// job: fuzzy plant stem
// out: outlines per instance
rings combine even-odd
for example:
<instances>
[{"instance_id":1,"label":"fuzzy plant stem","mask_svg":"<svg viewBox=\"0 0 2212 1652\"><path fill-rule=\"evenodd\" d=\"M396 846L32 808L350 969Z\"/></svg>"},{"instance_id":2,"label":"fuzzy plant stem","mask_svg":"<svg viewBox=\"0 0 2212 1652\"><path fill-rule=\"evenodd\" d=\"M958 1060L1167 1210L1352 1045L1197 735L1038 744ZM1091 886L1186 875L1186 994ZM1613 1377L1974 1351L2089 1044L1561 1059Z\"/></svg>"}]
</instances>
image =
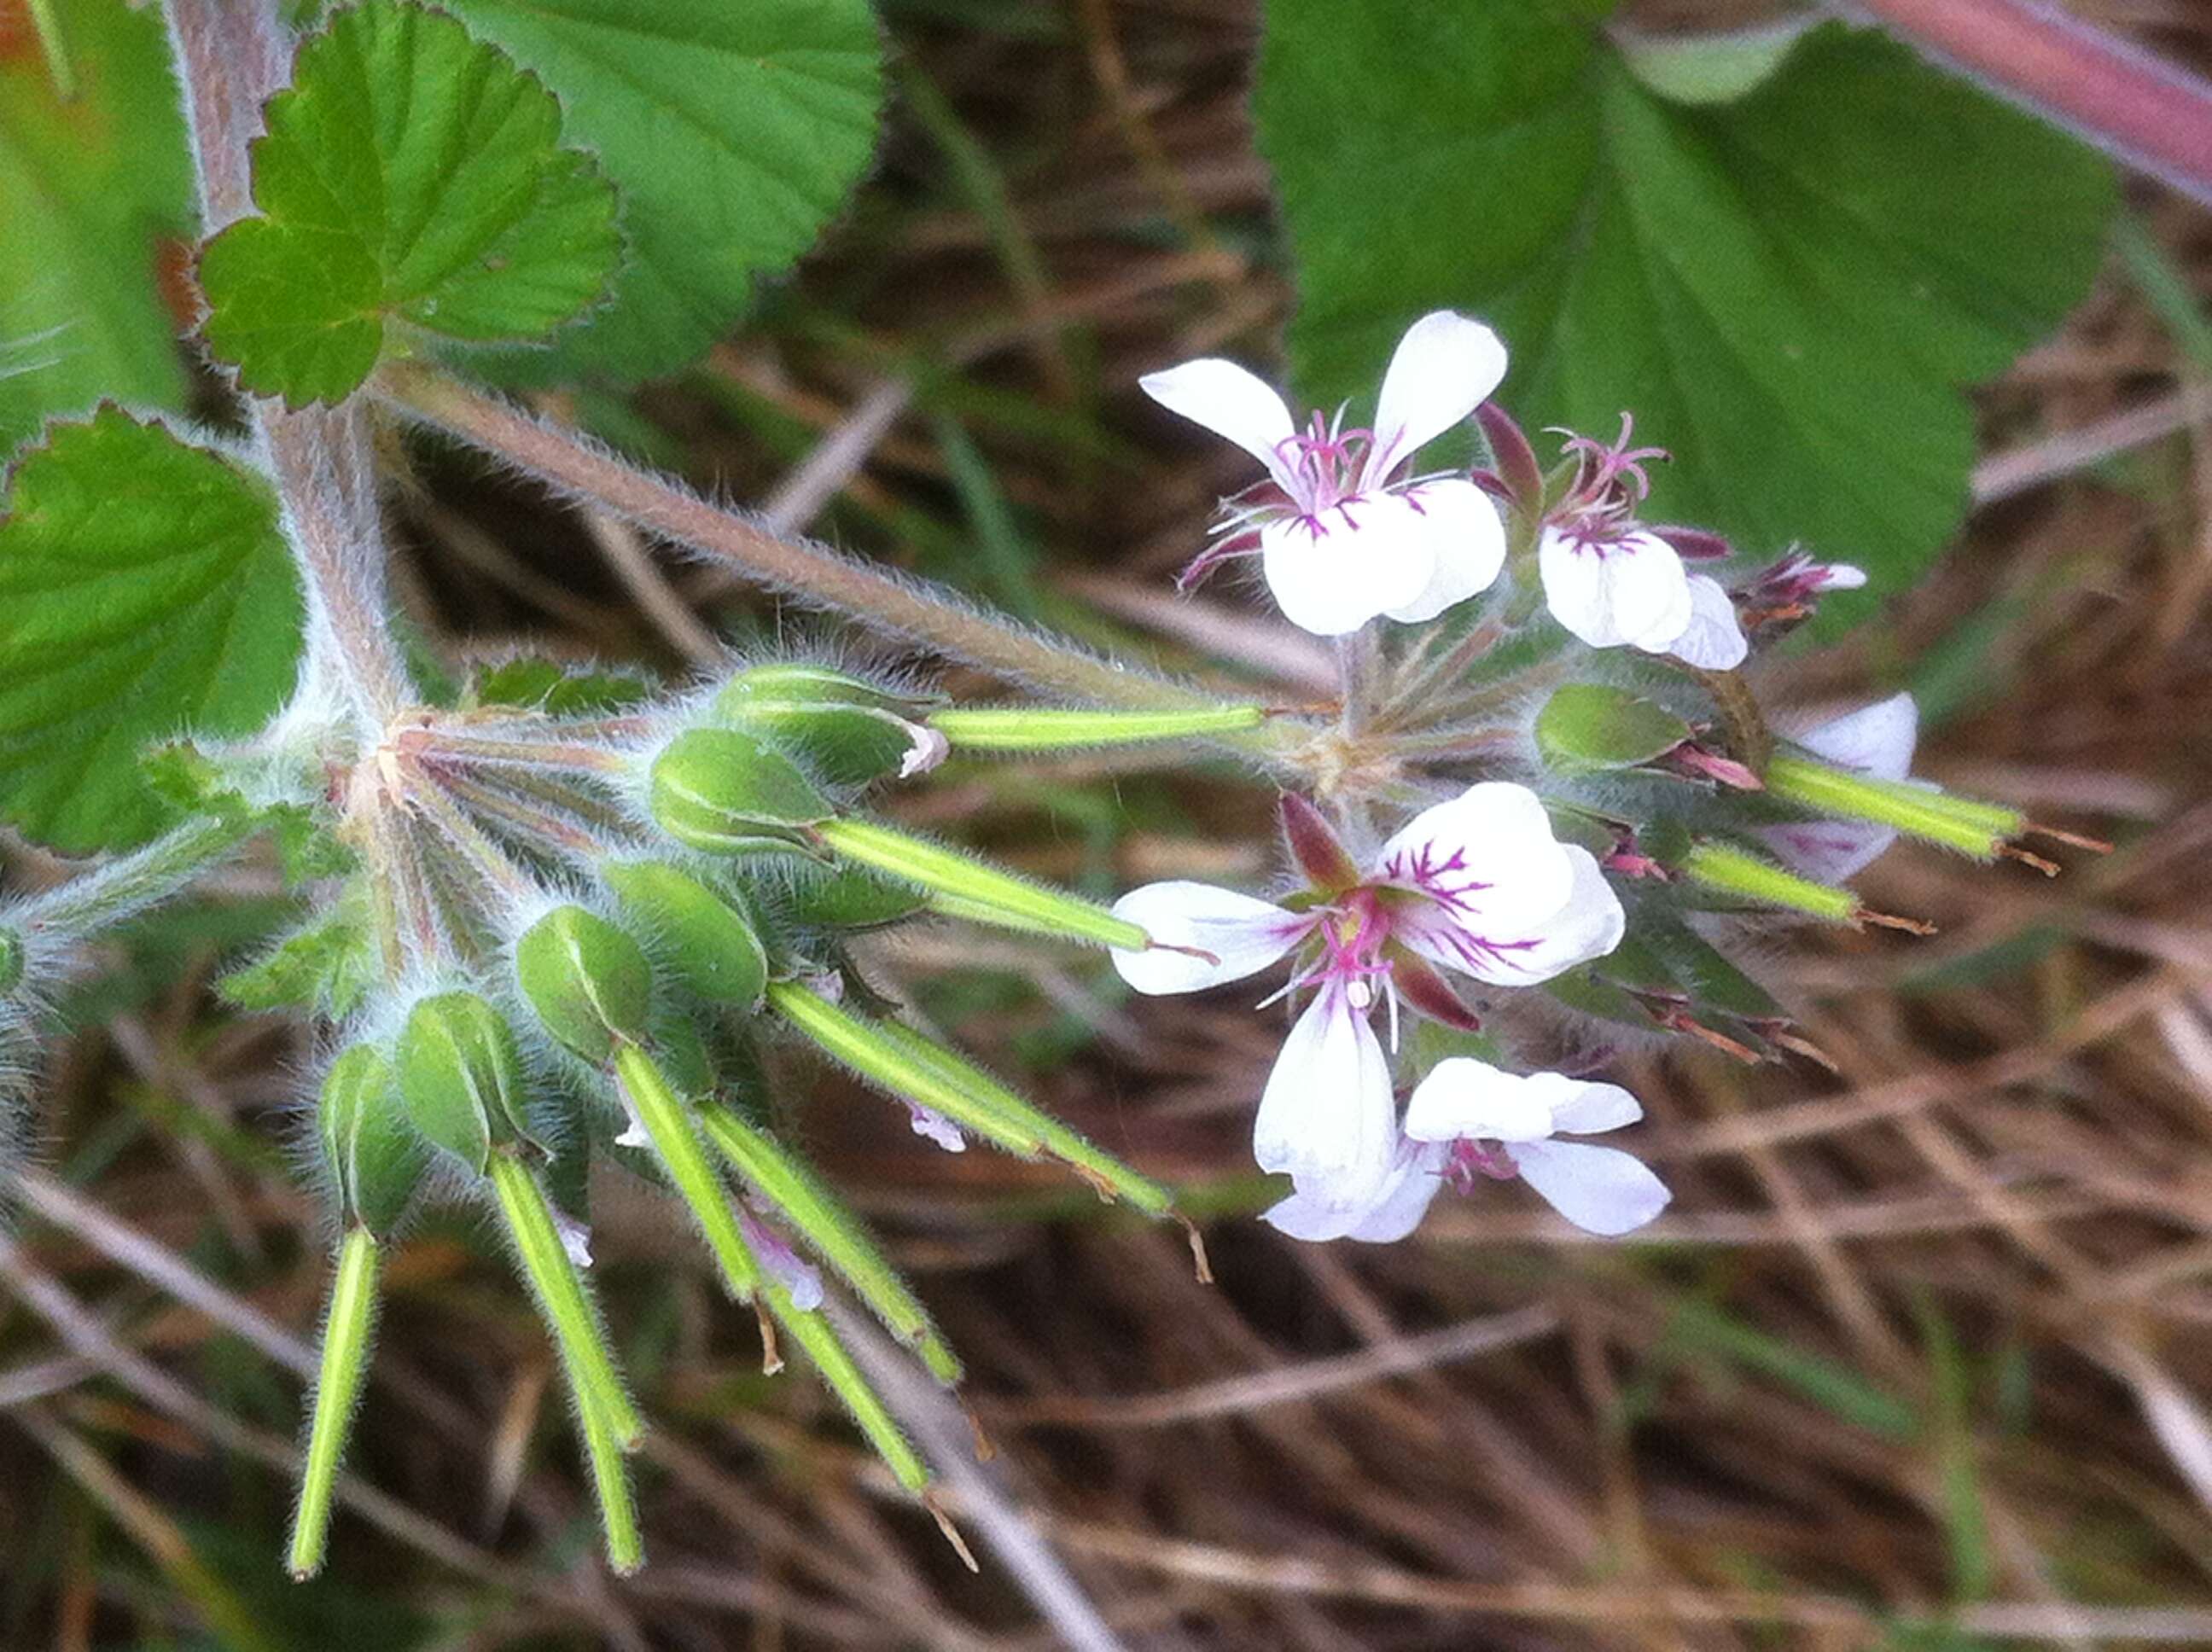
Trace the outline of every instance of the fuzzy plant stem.
<instances>
[{"instance_id":1,"label":"fuzzy plant stem","mask_svg":"<svg viewBox=\"0 0 2212 1652\"><path fill-rule=\"evenodd\" d=\"M288 1560L290 1575L301 1580L314 1576L323 1564L335 1489L351 1420L367 1370L374 1324L380 1256L376 1241L365 1228L350 1228L341 1242L325 1330L309 1436Z\"/></svg>"},{"instance_id":2,"label":"fuzzy plant stem","mask_svg":"<svg viewBox=\"0 0 2212 1652\"><path fill-rule=\"evenodd\" d=\"M808 604L844 613L860 623L1048 694L1122 709L1203 709L1218 704L1213 698L1155 675L1097 658L1019 623L992 616L957 593L849 558L817 544L778 536L744 514L708 502L671 479L637 470L575 434L417 364L394 363L379 373L374 391L397 410L531 474L562 494L605 509L638 526L733 565L755 581ZM1297 730L1273 723L1217 738L1259 756L1285 750L1297 743Z\"/></svg>"},{"instance_id":3,"label":"fuzzy plant stem","mask_svg":"<svg viewBox=\"0 0 2212 1652\"><path fill-rule=\"evenodd\" d=\"M373 459L362 410L354 405L288 410L281 402L247 398L246 408L258 447L278 492L283 526L304 582L311 617L311 665L333 673L358 718L373 731L419 697L386 625L386 573L388 556L377 504ZM165 7L195 161L204 234L211 236L252 211L249 144L261 130L261 106L289 78L291 42L270 0L166 0Z\"/></svg>"},{"instance_id":4,"label":"fuzzy plant stem","mask_svg":"<svg viewBox=\"0 0 2212 1652\"><path fill-rule=\"evenodd\" d=\"M143 847L58 888L0 908L0 924L21 930L34 945L41 939L78 940L117 924L172 896L258 829L251 819L209 817L191 820Z\"/></svg>"},{"instance_id":5,"label":"fuzzy plant stem","mask_svg":"<svg viewBox=\"0 0 2212 1652\"><path fill-rule=\"evenodd\" d=\"M2212 85L2164 59L2068 14L2062 6L2028 0L1856 0L1854 8L1995 92L2205 203L2212 206Z\"/></svg>"}]
</instances>

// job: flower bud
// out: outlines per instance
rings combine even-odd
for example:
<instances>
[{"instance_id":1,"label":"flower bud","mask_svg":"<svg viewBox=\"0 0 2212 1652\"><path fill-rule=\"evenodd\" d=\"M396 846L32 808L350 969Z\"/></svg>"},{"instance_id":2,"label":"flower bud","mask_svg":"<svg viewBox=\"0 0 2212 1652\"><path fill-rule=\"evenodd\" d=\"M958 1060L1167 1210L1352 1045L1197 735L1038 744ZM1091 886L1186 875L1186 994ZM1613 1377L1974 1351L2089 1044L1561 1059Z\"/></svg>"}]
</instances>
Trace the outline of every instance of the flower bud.
<instances>
[{"instance_id":1,"label":"flower bud","mask_svg":"<svg viewBox=\"0 0 2212 1652\"><path fill-rule=\"evenodd\" d=\"M628 933L580 906L557 907L531 926L514 944L515 976L523 998L549 1034L571 1053L591 1063L605 1064L622 1043L642 1043L648 1036L653 971L642 950Z\"/></svg>"},{"instance_id":2,"label":"flower bud","mask_svg":"<svg viewBox=\"0 0 2212 1652\"><path fill-rule=\"evenodd\" d=\"M456 990L428 997L416 1004L398 1040L398 1075L402 1097L418 1132L480 1174L486 1169L492 1143L528 1137L522 1098L522 1069L512 1029L496 1009L477 993Z\"/></svg>"},{"instance_id":3,"label":"flower bud","mask_svg":"<svg viewBox=\"0 0 2212 1652\"><path fill-rule=\"evenodd\" d=\"M768 957L753 924L734 899L665 861L613 863L601 868L602 878L656 942L659 956L680 983L708 1002L750 1008L758 1005L768 977Z\"/></svg>"},{"instance_id":4,"label":"flower bud","mask_svg":"<svg viewBox=\"0 0 2212 1652\"><path fill-rule=\"evenodd\" d=\"M705 852L727 854L805 850L812 840L807 829L830 817L830 803L790 760L751 734L731 729L692 729L674 739L653 762L650 776L650 806L656 824L681 843Z\"/></svg>"},{"instance_id":5,"label":"flower bud","mask_svg":"<svg viewBox=\"0 0 2212 1652\"><path fill-rule=\"evenodd\" d=\"M341 1052L325 1077L319 1096L317 1122L319 1139L344 1214L379 1237L387 1236L403 1215L417 1187L426 1163L422 1140L410 1125L391 1064L381 1052L369 1045L354 1045Z\"/></svg>"},{"instance_id":6,"label":"flower bud","mask_svg":"<svg viewBox=\"0 0 2212 1652\"><path fill-rule=\"evenodd\" d=\"M714 700L714 716L726 726L759 735L807 759L821 777L835 785L860 786L891 776L902 778L933 768L947 753L944 737L915 721L924 703L881 689L859 677L808 664L787 663L752 667L735 674Z\"/></svg>"},{"instance_id":7,"label":"flower bud","mask_svg":"<svg viewBox=\"0 0 2212 1652\"><path fill-rule=\"evenodd\" d=\"M12 931L0 930L0 995L10 992L21 983L25 968L25 947L20 936Z\"/></svg>"}]
</instances>

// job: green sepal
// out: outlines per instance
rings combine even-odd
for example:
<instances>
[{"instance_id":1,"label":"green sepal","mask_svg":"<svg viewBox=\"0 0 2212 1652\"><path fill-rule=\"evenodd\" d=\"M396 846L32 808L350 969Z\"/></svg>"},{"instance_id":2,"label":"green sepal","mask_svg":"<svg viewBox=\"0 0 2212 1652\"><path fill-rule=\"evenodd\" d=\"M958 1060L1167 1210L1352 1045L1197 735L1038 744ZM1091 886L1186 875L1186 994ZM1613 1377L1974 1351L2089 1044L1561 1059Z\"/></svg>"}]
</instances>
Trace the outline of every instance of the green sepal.
<instances>
[{"instance_id":1,"label":"green sepal","mask_svg":"<svg viewBox=\"0 0 2212 1652\"><path fill-rule=\"evenodd\" d=\"M568 904L544 914L516 940L514 954L515 980L524 1000L551 1037L580 1059L600 1066L610 1061L620 1044L641 1042L649 1036L652 999L652 968L638 943L621 929L581 907Z\"/></svg>"},{"instance_id":2,"label":"green sepal","mask_svg":"<svg viewBox=\"0 0 2212 1652\"><path fill-rule=\"evenodd\" d=\"M912 917L929 906L932 897L908 884L884 878L863 867L839 865L827 867L800 864L781 897L781 909L793 923L810 929L848 930L879 928Z\"/></svg>"},{"instance_id":3,"label":"green sepal","mask_svg":"<svg viewBox=\"0 0 2212 1652\"><path fill-rule=\"evenodd\" d=\"M1257 728L1267 720L1266 708L1257 705L1227 705L1185 710L1127 711L1030 707L957 708L931 714L927 722L956 750L1003 752L1045 751L1137 744L1212 737Z\"/></svg>"},{"instance_id":4,"label":"green sepal","mask_svg":"<svg viewBox=\"0 0 2212 1652\"><path fill-rule=\"evenodd\" d=\"M325 1075L319 1094L317 1118L319 1139L343 1212L377 1237L387 1237L403 1218L418 1187L428 1162L424 1141L410 1121L392 1064L381 1051L368 1044L355 1044L340 1052Z\"/></svg>"},{"instance_id":5,"label":"green sepal","mask_svg":"<svg viewBox=\"0 0 2212 1652\"><path fill-rule=\"evenodd\" d=\"M1650 762L1692 738L1689 723L1650 701L1609 684L1570 683L1556 690L1536 716L1534 732L1538 749L1548 768L1563 774L1582 774L1630 768Z\"/></svg>"},{"instance_id":6,"label":"green sepal","mask_svg":"<svg viewBox=\"0 0 2212 1652\"><path fill-rule=\"evenodd\" d=\"M901 1342L913 1348L938 1380L951 1386L961 1380L962 1366L911 1290L876 1247L859 1221L798 1157L789 1152L768 1132L748 1122L726 1106L711 1102L698 1110L698 1121L709 1141L720 1151L741 1179L772 1206L847 1283Z\"/></svg>"},{"instance_id":7,"label":"green sepal","mask_svg":"<svg viewBox=\"0 0 2212 1652\"><path fill-rule=\"evenodd\" d=\"M804 759L819 777L834 785L860 787L891 776L903 777L934 768L945 753L944 738L914 721L927 702L885 690L860 678L819 666L787 663L747 668L735 674L715 697L713 714L723 725L759 735Z\"/></svg>"},{"instance_id":8,"label":"green sepal","mask_svg":"<svg viewBox=\"0 0 2212 1652\"><path fill-rule=\"evenodd\" d=\"M528 1139L521 1064L512 1027L492 1005L472 992L453 991L427 997L413 1006L398 1041L398 1072L402 1096L417 1130L433 1144L447 1151L479 1175L486 1172L493 1145Z\"/></svg>"},{"instance_id":9,"label":"green sepal","mask_svg":"<svg viewBox=\"0 0 2212 1652\"><path fill-rule=\"evenodd\" d=\"M601 865L599 875L639 924L654 955L674 980L707 1002L751 1010L758 1005L768 979L769 958L753 921L736 899L664 861L617 861Z\"/></svg>"},{"instance_id":10,"label":"green sepal","mask_svg":"<svg viewBox=\"0 0 2212 1652\"><path fill-rule=\"evenodd\" d=\"M958 901L994 909L1011 925L1073 939L1132 951L1145 951L1152 944L1146 931L1091 902L1023 878L975 858L874 823L848 817L820 822L816 835L841 857Z\"/></svg>"},{"instance_id":11,"label":"green sepal","mask_svg":"<svg viewBox=\"0 0 2212 1652\"><path fill-rule=\"evenodd\" d=\"M732 729L690 729L670 743L651 766L648 799L654 822L672 837L692 848L720 855L809 849L814 839L809 829L831 816L831 806L812 783L787 757L752 734Z\"/></svg>"}]
</instances>

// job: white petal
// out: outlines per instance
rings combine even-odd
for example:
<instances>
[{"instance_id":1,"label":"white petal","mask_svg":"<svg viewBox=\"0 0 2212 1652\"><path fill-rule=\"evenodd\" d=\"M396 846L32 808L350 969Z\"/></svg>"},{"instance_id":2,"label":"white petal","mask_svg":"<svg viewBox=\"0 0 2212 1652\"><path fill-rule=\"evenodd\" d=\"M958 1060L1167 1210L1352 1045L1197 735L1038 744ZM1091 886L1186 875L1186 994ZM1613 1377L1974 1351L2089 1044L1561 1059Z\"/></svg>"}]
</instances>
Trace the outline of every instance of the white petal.
<instances>
[{"instance_id":1,"label":"white petal","mask_svg":"<svg viewBox=\"0 0 2212 1652\"><path fill-rule=\"evenodd\" d=\"M1385 610L1390 619L1408 623L1425 622L1491 586L1503 568L1506 548L1504 526L1493 500L1469 481L1443 480L1403 490L1399 495L1418 513L1436 562L1427 586L1410 602Z\"/></svg>"},{"instance_id":2,"label":"white petal","mask_svg":"<svg viewBox=\"0 0 2212 1652\"><path fill-rule=\"evenodd\" d=\"M1307 631L1326 637L1349 634L1385 611L1408 603L1428 587L1436 553L1425 526L1412 506L1394 495L1378 493L1358 496L1323 512L1269 523L1261 532L1263 574L1284 616Z\"/></svg>"},{"instance_id":3,"label":"white petal","mask_svg":"<svg viewBox=\"0 0 2212 1652\"><path fill-rule=\"evenodd\" d=\"M1553 1116L1543 1091L1528 1078L1472 1058L1451 1057L1438 1062L1416 1088L1408 1102L1403 1129L1408 1138L1430 1144L1472 1139L1524 1143L1543 1140L1553 1133Z\"/></svg>"},{"instance_id":4,"label":"white petal","mask_svg":"<svg viewBox=\"0 0 2212 1652\"><path fill-rule=\"evenodd\" d=\"M1873 823L1835 821L1814 821L1760 828L1759 835L1790 869L1816 881L1832 884L1843 883L1875 861L1893 844L1899 835L1894 829Z\"/></svg>"},{"instance_id":5,"label":"white petal","mask_svg":"<svg viewBox=\"0 0 2212 1652\"><path fill-rule=\"evenodd\" d=\"M1392 1243L1411 1233L1419 1224L1441 1187L1440 1154L1419 1144L1402 1144L1397 1164L1370 1204L1348 1209L1330 1203L1311 1193L1298 1188L1264 1212L1261 1218L1290 1236L1313 1242L1346 1237L1370 1243Z\"/></svg>"},{"instance_id":6,"label":"white petal","mask_svg":"<svg viewBox=\"0 0 2212 1652\"><path fill-rule=\"evenodd\" d=\"M1518 936L1562 908L1573 890L1572 865L1554 837L1549 816L1534 792L1514 783L1476 783L1457 798L1420 811L1385 844L1377 860L1378 877L1392 883L1425 889L1449 904L1444 917Z\"/></svg>"},{"instance_id":7,"label":"white petal","mask_svg":"<svg viewBox=\"0 0 2212 1652\"><path fill-rule=\"evenodd\" d=\"M1748 645L1739 623L1732 598L1718 581L1704 574L1690 574L1686 581L1691 601L1691 616L1686 628L1662 650L1695 667L1713 671L1733 671L1748 657Z\"/></svg>"},{"instance_id":8,"label":"white petal","mask_svg":"<svg viewBox=\"0 0 2212 1652\"><path fill-rule=\"evenodd\" d=\"M1310 929L1312 921L1252 896L1195 881L1174 880L1146 884L1122 896L1111 908L1115 914L1142 927L1159 945L1141 953L1115 949L1110 955L1117 970L1132 988L1152 996L1196 992L1252 975L1282 957ZM1167 948L1186 946L1212 956L1213 962Z\"/></svg>"},{"instance_id":9,"label":"white petal","mask_svg":"<svg viewBox=\"0 0 2212 1652\"><path fill-rule=\"evenodd\" d=\"M931 1141L943 1151L951 1153L963 1153L967 1147L967 1141L958 1126L944 1115L909 1101L910 1126L915 1134Z\"/></svg>"},{"instance_id":10,"label":"white petal","mask_svg":"<svg viewBox=\"0 0 2212 1652\"><path fill-rule=\"evenodd\" d=\"M1504 380L1508 360L1504 346L1490 327L1449 311L1437 311L1418 319L1401 337L1388 369L1378 399L1374 446L1367 472L1370 483L1377 483L1411 458L1422 446L1468 416Z\"/></svg>"},{"instance_id":11,"label":"white petal","mask_svg":"<svg viewBox=\"0 0 2212 1652\"><path fill-rule=\"evenodd\" d=\"M1290 474L1279 449L1296 432L1292 416L1277 392L1243 366L1220 358L1202 358L1142 377L1139 383L1146 394L1164 407L1221 435L1260 459L1277 481L1290 489Z\"/></svg>"},{"instance_id":12,"label":"white petal","mask_svg":"<svg viewBox=\"0 0 2212 1652\"><path fill-rule=\"evenodd\" d=\"M1625 933L1625 912L1592 854L1577 846L1560 846L1571 875L1570 894L1557 909L1537 922L1520 930L1492 926L1481 920L1401 926L1406 944L1432 961L1499 986L1522 986L1548 980L1581 963L1612 952Z\"/></svg>"},{"instance_id":13,"label":"white petal","mask_svg":"<svg viewBox=\"0 0 2212 1652\"><path fill-rule=\"evenodd\" d=\"M1917 743L1917 707L1910 693L1901 693L1828 720L1796 737L1802 746L1828 762L1875 778L1900 780L1907 776Z\"/></svg>"},{"instance_id":14,"label":"white petal","mask_svg":"<svg viewBox=\"0 0 2212 1652\"><path fill-rule=\"evenodd\" d=\"M1867 585L1869 577L1864 570L1850 564L1835 563L1826 565L1818 588L1822 591L1859 589Z\"/></svg>"},{"instance_id":15,"label":"white petal","mask_svg":"<svg viewBox=\"0 0 2212 1652\"><path fill-rule=\"evenodd\" d=\"M1255 1157L1262 1169L1288 1172L1313 1196L1334 1207L1362 1207L1373 1200L1395 1164L1399 1141L1395 1097L1386 1059L1364 1013L1353 1010L1340 988L1326 987L1296 1022L1270 1074L1255 1122Z\"/></svg>"},{"instance_id":16,"label":"white petal","mask_svg":"<svg viewBox=\"0 0 2212 1652\"><path fill-rule=\"evenodd\" d=\"M1617 1085L1584 1081L1560 1073L1542 1072L1530 1075L1531 1084L1549 1107L1555 1132L1578 1134L1596 1133L1631 1125L1644 1117L1641 1105L1629 1091Z\"/></svg>"},{"instance_id":17,"label":"white petal","mask_svg":"<svg viewBox=\"0 0 2212 1652\"><path fill-rule=\"evenodd\" d=\"M1589 646L1601 647L1638 643L1663 648L1682 633L1692 617L1687 578L1678 553L1656 536L1636 531L1609 545L1586 545L1554 528L1546 531L1539 547L1540 572L1549 610L1566 629Z\"/></svg>"},{"instance_id":18,"label":"white petal","mask_svg":"<svg viewBox=\"0 0 2212 1652\"><path fill-rule=\"evenodd\" d=\"M1589 1232L1611 1237L1626 1233L1651 1222L1668 1203L1672 1194L1654 1172L1633 1156L1616 1149L1584 1144L1550 1141L1518 1145L1510 1150L1523 1179L1567 1220Z\"/></svg>"}]
</instances>

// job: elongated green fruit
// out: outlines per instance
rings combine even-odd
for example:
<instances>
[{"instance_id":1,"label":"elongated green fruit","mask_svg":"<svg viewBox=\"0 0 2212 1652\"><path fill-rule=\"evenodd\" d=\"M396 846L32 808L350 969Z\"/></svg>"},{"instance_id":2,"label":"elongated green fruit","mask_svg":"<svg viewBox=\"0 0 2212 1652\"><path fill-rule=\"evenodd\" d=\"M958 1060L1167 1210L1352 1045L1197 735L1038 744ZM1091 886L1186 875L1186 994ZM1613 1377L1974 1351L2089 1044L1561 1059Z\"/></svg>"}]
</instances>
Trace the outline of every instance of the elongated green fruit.
<instances>
[{"instance_id":1,"label":"elongated green fruit","mask_svg":"<svg viewBox=\"0 0 2212 1652\"><path fill-rule=\"evenodd\" d=\"M649 938L672 976L708 1003L757 1008L767 981L769 961L752 919L733 898L665 861L630 861L604 864L599 873Z\"/></svg>"},{"instance_id":2,"label":"elongated green fruit","mask_svg":"<svg viewBox=\"0 0 2212 1652\"><path fill-rule=\"evenodd\" d=\"M600 1066L612 1060L618 1046L639 1042L650 1036L652 969L641 947L625 932L580 906L557 907L530 926L516 941L514 957L515 980L524 999L550 1036L580 1059Z\"/></svg>"},{"instance_id":3,"label":"elongated green fruit","mask_svg":"<svg viewBox=\"0 0 2212 1652\"><path fill-rule=\"evenodd\" d=\"M1869 778L1783 753L1771 758L1763 776L1768 794L1820 814L1884 825L1985 860L1993 858L2005 841L2027 829L2027 819L2015 811L1901 782Z\"/></svg>"},{"instance_id":4,"label":"elongated green fruit","mask_svg":"<svg viewBox=\"0 0 2212 1652\"><path fill-rule=\"evenodd\" d=\"M579 1409L595 1407L625 1449L632 1449L643 1436L643 1424L622 1384L594 1307L560 1236L544 1193L529 1170L509 1152L491 1157L488 1170L521 1268L555 1340Z\"/></svg>"},{"instance_id":5,"label":"elongated green fruit","mask_svg":"<svg viewBox=\"0 0 2212 1652\"><path fill-rule=\"evenodd\" d=\"M1863 908L1853 891L1811 881L1747 853L1711 842L1699 842L1692 846L1680 865L1684 873L1695 882L1765 904L1796 910L1832 922L1850 923L1858 920Z\"/></svg>"},{"instance_id":6,"label":"elongated green fruit","mask_svg":"<svg viewBox=\"0 0 2212 1652\"><path fill-rule=\"evenodd\" d=\"M623 1576L635 1572L643 1564L643 1548L625 1457L625 1447L611 1419L599 1407L579 1401L576 1418L592 1477L605 1552L611 1570Z\"/></svg>"},{"instance_id":7,"label":"elongated green fruit","mask_svg":"<svg viewBox=\"0 0 2212 1652\"><path fill-rule=\"evenodd\" d=\"M321 1345L319 1370L313 1401L313 1417L288 1558L289 1571L297 1580L313 1576L323 1564L337 1479L367 1369L373 1336L380 1255L376 1239L366 1228L350 1227L341 1242Z\"/></svg>"},{"instance_id":8,"label":"elongated green fruit","mask_svg":"<svg viewBox=\"0 0 2212 1652\"><path fill-rule=\"evenodd\" d=\"M617 1077L653 1144L655 1153L690 1211L716 1261L727 1292L738 1302L750 1302L760 1284L760 1269L743 1236L729 1203L729 1193L706 1154L688 1110L648 1054L633 1044L619 1048L614 1060Z\"/></svg>"},{"instance_id":9,"label":"elongated green fruit","mask_svg":"<svg viewBox=\"0 0 2212 1652\"><path fill-rule=\"evenodd\" d=\"M991 751L1036 751L1171 741L1237 732L1259 726L1266 720L1266 709L1255 705L1231 705L1182 711L1123 711L1026 708L949 709L932 714L927 722L956 749Z\"/></svg>"},{"instance_id":10,"label":"elongated green fruit","mask_svg":"<svg viewBox=\"0 0 2212 1652\"><path fill-rule=\"evenodd\" d=\"M918 1494L930 1483L929 1470L825 1319L818 1312L799 1309L782 1285L771 1285L767 1294L770 1308L778 1322L800 1346L828 1386L836 1394L866 1437L905 1489Z\"/></svg>"},{"instance_id":11,"label":"elongated green fruit","mask_svg":"<svg viewBox=\"0 0 2212 1652\"><path fill-rule=\"evenodd\" d=\"M1082 898L1031 883L975 859L871 822L842 817L821 822L815 829L822 841L841 856L943 895L990 908L1048 933L1130 951L1148 950L1151 938L1139 927Z\"/></svg>"},{"instance_id":12,"label":"elongated green fruit","mask_svg":"<svg viewBox=\"0 0 2212 1652\"><path fill-rule=\"evenodd\" d=\"M914 1348L932 1374L948 1385L960 1381L962 1367L908 1285L879 1252L860 1224L797 1157L786 1151L769 1133L750 1124L727 1107L716 1102L700 1108L697 1119L705 1134L741 1177L781 1214L816 1252L837 1272L900 1341Z\"/></svg>"},{"instance_id":13,"label":"elongated green fruit","mask_svg":"<svg viewBox=\"0 0 2212 1652\"><path fill-rule=\"evenodd\" d=\"M1173 1202L1167 1190L1132 1171L973 1066L898 1023L862 1018L794 983L775 983L769 991L770 1007L832 1057L893 1094L938 1113L1009 1151L1025 1158L1059 1157L1075 1168L1102 1191L1122 1197L1147 1213L1164 1214Z\"/></svg>"}]
</instances>

